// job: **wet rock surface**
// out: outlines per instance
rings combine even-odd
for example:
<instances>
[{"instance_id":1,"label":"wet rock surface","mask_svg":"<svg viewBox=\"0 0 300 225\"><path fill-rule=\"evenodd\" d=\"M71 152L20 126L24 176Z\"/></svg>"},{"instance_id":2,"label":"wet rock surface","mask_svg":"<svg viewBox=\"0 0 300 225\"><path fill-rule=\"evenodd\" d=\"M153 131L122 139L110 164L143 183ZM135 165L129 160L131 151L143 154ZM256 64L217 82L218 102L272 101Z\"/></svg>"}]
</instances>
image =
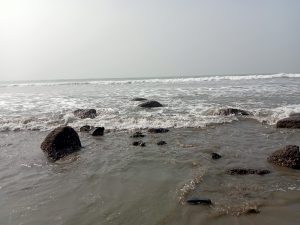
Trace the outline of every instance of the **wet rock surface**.
<instances>
[{"instance_id":1,"label":"wet rock surface","mask_svg":"<svg viewBox=\"0 0 300 225\"><path fill-rule=\"evenodd\" d=\"M300 113L296 113L292 114L288 117L280 120L276 123L276 127L279 128L285 128L300 129Z\"/></svg>"},{"instance_id":2,"label":"wet rock surface","mask_svg":"<svg viewBox=\"0 0 300 225\"><path fill-rule=\"evenodd\" d=\"M148 129L148 132L151 133L165 133L169 132L169 129L163 128L152 128Z\"/></svg>"},{"instance_id":3,"label":"wet rock surface","mask_svg":"<svg viewBox=\"0 0 300 225\"><path fill-rule=\"evenodd\" d=\"M156 101L147 101L138 105L140 106L138 107L147 108L153 108L158 107L162 107L164 106L160 103Z\"/></svg>"},{"instance_id":4,"label":"wet rock surface","mask_svg":"<svg viewBox=\"0 0 300 225\"><path fill-rule=\"evenodd\" d=\"M79 150L81 147L81 143L79 137L77 133L72 127L67 126L64 126L56 128L49 133L44 140L41 145L41 149L48 155L48 157L54 160L57 160L66 156L74 152Z\"/></svg>"},{"instance_id":5,"label":"wet rock surface","mask_svg":"<svg viewBox=\"0 0 300 225\"><path fill-rule=\"evenodd\" d=\"M248 175L252 174L259 175L263 175L271 173L271 171L264 169L253 169L237 168L232 168L234 169L230 169L226 171L227 174L232 175Z\"/></svg>"},{"instance_id":6,"label":"wet rock surface","mask_svg":"<svg viewBox=\"0 0 300 225\"><path fill-rule=\"evenodd\" d=\"M97 115L96 110L94 109L78 109L74 111L73 114L77 117L83 119L90 118L92 119L96 117Z\"/></svg>"},{"instance_id":7,"label":"wet rock surface","mask_svg":"<svg viewBox=\"0 0 300 225\"><path fill-rule=\"evenodd\" d=\"M283 148L278 150L273 153L268 157L268 161L274 164L279 166L291 168L296 169L300 169L300 155L299 146L295 145L288 145Z\"/></svg>"}]
</instances>

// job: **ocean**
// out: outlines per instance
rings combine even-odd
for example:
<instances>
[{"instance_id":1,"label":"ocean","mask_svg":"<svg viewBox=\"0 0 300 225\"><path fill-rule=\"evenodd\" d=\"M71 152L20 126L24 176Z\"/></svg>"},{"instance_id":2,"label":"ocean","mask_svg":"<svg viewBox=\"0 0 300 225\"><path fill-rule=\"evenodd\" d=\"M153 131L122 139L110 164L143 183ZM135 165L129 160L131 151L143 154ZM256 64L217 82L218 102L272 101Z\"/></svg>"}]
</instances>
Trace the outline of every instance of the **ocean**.
<instances>
[{"instance_id":1,"label":"ocean","mask_svg":"<svg viewBox=\"0 0 300 225\"><path fill-rule=\"evenodd\" d=\"M300 171L276 166L268 163L267 158L272 152L289 144L300 145L300 129L278 129L275 125L277 121L294 113L300 113L300 74L212 76L187 78L90 80L67 80L0 82L0 224L7 225L122 225L150 225L243 224L298 225L300 218ZM40 148L41 142L52 129L67 124L78 131L83 149L56 162L49 160ZM232 176L225 172L231 168L269 169L271 174L259 175ZM79 132L79 128L84 125L104 126L107 132L102 137L94 137L87 133ZM97 110L97 117L93 119L80 119L73 116L73 111L81 108L92 108ZM160 102L164 107L148 109L139 107L140 102L130 101L136 97L141 97ZM251 112L250 116L220 115L215 112L228 107L238 108ZM210 198L213 205L188 205L185 200L195 198ZM134 131L140 131L147 136L140 139L146 143L145 147L131 145L136 140L130 137ZM161 134L148 133L147 128L169 128L169 132ZM210 157L215 152L223 157L215 161ZM157 146L158 141L165 141L167 145Z\"/></svg>"}]
</instances>

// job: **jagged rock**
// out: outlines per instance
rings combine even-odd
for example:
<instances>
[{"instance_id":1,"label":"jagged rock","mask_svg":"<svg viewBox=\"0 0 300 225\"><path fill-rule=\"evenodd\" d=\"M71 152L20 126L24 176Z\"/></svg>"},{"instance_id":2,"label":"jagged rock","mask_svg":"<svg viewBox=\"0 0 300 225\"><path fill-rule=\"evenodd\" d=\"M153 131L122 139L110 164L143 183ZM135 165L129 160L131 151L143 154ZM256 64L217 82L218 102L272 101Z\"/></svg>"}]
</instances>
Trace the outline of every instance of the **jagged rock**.
<instances>
[{"instance_id":1,"label":"jagged rock","mask_svg":"<svg viewBox=\"0 0 300 225\"><path fill-rule=\"evenodd\" d=\"M147 101L138 105L141 107L146 108L163 107L164 106L160 103L156 101Z\"/></svg>"},{"instance_id":2,"label":"jagged rock","mask_svg":"<svg viewBox=\"0 0 300 225\"><path fill-rule=\"evenodd\" d=\"M212 158L213 159L215 160L221 158L222 156L217 153L213 153L211 154Z\"/></svg>"},{"instance_id":3,"label":"jagged rock","mask_svg":"<svg viewBox=\"0 0 300 225\"><path fill-rule=\"evenodd\" d=\"M81 143L78 135L75 130L71 127L67 126L64 126L56 128L49 133L44 140L41 145L41 149L46 153L47 153L48 157L54 160L57 160L74 152L79 150L81 147Z\"/></svg>"},{"instance_id":4,"label":"jagged rock","mask_svg":"<svg viewBox=\"0 0 300 225\"><path fill-rule=\"evenodd\" d=\"M206 198L191 198L186 201L188 204L195 205L200 205L198 204L205 205L211 205L212 203L212 201L210 199Z\"/></svg>"},{"instance_id":5,"label":"jagged rock","mask_svg":"<svg viewBox=\"0 0 300 225\"><path fill-rule=\"evenodd\" d=\"M237 168L233 168L235 169L230 169L226 171L227 174L234 175L247 175L251 174L262 175L269 174L270 172L269 170L255 169L249 169Z\"/></svg>"},{"instance_id":6,"label":"jagged rock","mask_svg":"<svg viewBox=\"0 0 300 225\"><path fill-rule=\"evenodd\" d=\"M147 99L138 97L134 98L130 101L147 101Z\"/></svg>"},{"instance_id":7,"label":"jagged rock","mask_svg":"<svg viewBox=\"0 0 300 225\"><path fill-rule=\"evenodd\" d=\"M251 113L247 111L241 109L233 108L226 108L222 109L218 110L219 111L213 114L218 115L227 116L231 115L242 116L247 116L251 115Z\"/></svg>"},{"instance_id":8,"label":"jagged rock","mask_svg":"<svg viewBox=\"0 0 300 225\"><path fill-rule=\"evenodd\" d=\"M165 133L169 132L169 129L163 128L152 128L148 129L148 132L151 133Z\"/></svg>"},{"instance_id":9,"label":"jagged rock","mask_svg":"<svg viewBox=\"0 0 300 225\"><path fill-rule=\"evenodd\" d=\"M146 146L145 142L139 141L135 141L131 144L134 146L138 146L145 147Z\"/></svg>"},{"instance_id":10,"label":"jagged rock","mask_svg":"<svg viewBox=\"0 0 300 225\"><path fill-rule=\"evenodd\" d=\"M300 113L295 113L293 114L292 114L287 118L282 119L277 122L276 127L279 128L295 128L299 129L300 127Z\"/></svg>"},{"instance_id":11,"label":"jagged rock","mask_svg":"<svg viewBox=\"0 0 300 225\"><path fill-rule=\"evenodd\" d=\"M141 132L137 131L139 132L136 132L132 135L129 137L134 138L141 138L146 136Z\"/></svg>"},{"instance_id":12,"label":"jagged rock","mask_svg":"<svg viewBox=\"0 0 300 225\"><path fill-rule=\"evenodd\" d=\"M268 157L268 161L274 164L279 166L291 168L296 169L300 169L300 155L299 146L293 145L287 145L285 147L274 152Z\"/></svg>"},{"instance_id":13,"label":"jagged rock","mask_svg":"<svg viewBox=\"0 0 300 225\"><path fill-rule=\"evenodd\" d=\"M87 132L91 131L94 127L87 125L83 125L85 126L80 127L80 132Z\"/></svg>"},{"instance_id":14,"label":"jagged rock","mask_svg":"<svg viewBox=\"0 0 300 225\"><path fill-rule=\"evenodd\" d=\"M90 118L92 119L96 117L97 116L96 111L95 109L78 109L74 111L73 114L77 117L78 117L82 119Z\"/></svg>"},{"instance_id":15,"label":"jagged rock","mask_svg":"<svg viewBox=\"0 0 300 225\"><path fill-rule=\"evenodd\" d=\"M103 127L95 127L95 128L90 131L92 132L90 132L92 136L103 136L104 134L104 132L105 128Z\"/></svg>"},{"instance_id":16,"label":"jagged rock","mask_svg":"<svg viewBox=\"0 0 300 225\"><path fill-rule=\"evenodd\" d=\"M159 145L165 145L168 144L164 141L160 141L156 144Z\"/></svg>"}]
</instances>

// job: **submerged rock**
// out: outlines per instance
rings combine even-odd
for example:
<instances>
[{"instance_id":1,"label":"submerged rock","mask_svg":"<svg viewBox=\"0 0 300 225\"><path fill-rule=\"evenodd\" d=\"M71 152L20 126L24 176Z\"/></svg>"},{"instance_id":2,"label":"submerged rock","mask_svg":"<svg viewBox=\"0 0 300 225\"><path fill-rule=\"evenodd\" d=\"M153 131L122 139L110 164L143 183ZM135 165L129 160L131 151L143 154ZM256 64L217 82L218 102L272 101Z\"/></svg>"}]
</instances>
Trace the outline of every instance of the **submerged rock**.
<instances>
[{"instance_id":1,"label":"submerged rock","mask_svg":"<svg viewBox=\"0 0 300 225\"><path fill-rule=\"evenodd\" d=\"M141 107L146 108L163 107L164 106L160 103L156 101L147 101L138 105Z\"/></svg>"},{"instance_id":2,"label":"submerged rock","mask_svg":"<svg viewBox=\"0 0 300 225\"><path fill-rule=\"evenodd\" d=\"M103 136L104 134L104 132L105 128L103 127L95 127L95 128L90 131L92 132L90 132L92 136Z\"/></svg>"},{"instance_id":3,"label":"submerged rock","mask_svg":"<svg viewBox=\"0 0 300 225\"><path fill-rule=\"evenodd\" d=\"M135 98L134 98L130 101L147 101L147 99L146 98L137 97Z\"/></svg>"},{"instance_id":4,"label":"submerged rock","mask_svg":"<svg viewBox=\"0 0 300 225\"><path fill-rule=\"evenodd\" d=\"M77 133L72 127L67 126L64 126L56 128L49 133L44 140L41 145L41 149L46 153L47 153L48 157L54 160L57 160L74 152L79 150L81 147L81 143L79 137Z\"/></svg>"},{"instance_id":5,"label":"submerged rock","mask_svg":"<svg viewBox=\"0 0 300 225\"><path fill-rule=\"evenodd\" d=\"M204 205L211 205L212 203L212 201L210 199L206 198L191 198L186 201L188 204L195 205L201 205L199 204Z\"/></svg>"},{"instance_id":6,"label":"submerged rock","mask_svg":"<svg viewBox=\"0 0 300 225\"><path fill-rule=\"evenodd\" d=\"M74 111L73 114L77 117L78 117L82 119L90 118L92 119L96 117L97 116L96 111L95 109L78 109Z\"/></svg>"},{"instance_id":7,"label":"submerged rock","mask_svg":"<svg viewBox=\"0 0 300 225\"><path fill-rule=\"evenodd\" d=\"M273 153L268 157L268 161L274 164L279 166L291 168L296 169L300 169L300 155L299 146L295 145L288 145L283 148L278 150Z\"/></svg>"},{"instance_id":8,"label":"submerged rock","mask_svg":"<svg viewBox=\"0 0 300 225\"><path fill-rule=\"evenodd\" d=\"M232 168L234 169L230 169L226 171L227 174L234 175L248 175L250 174L263 175L271 173L272 172L268 170L258 169L252 169L236 168Z\"/></svg>"},{"instance_id":9,"label":"submerged rock","mask_svg":"<svg viewBox=\"0 0 300 225\"><path fill-rule=\"evenodd\" d=\"M216 115L228 116L230 115L243 116L247 116L251 115L251 113L247 111L241 109L233 108L226 108L222 109L219 109L218 112L214 113Z\"/></svg>"},{"instance_id":10,"label":"submerged rock","mask_svg":"<svg viewBox=\"0 0 300 225\"><path fill-rule=\"evenodd\" d=\"M94 127L87 125L83 125L85 126L80 127L80 132L87 132L91 131Z\"/></svg>"},{"instance_id":11,"label":"submerged rock","mask_svg":"<svg viewBox=\"0 0 300 225\"><path fill-rule=\"evenodd\" d=\"M165 133L169 132L169 129L163 128L152 128L148 129L148 132L151 133Z\"/></svg>"},{"instance_id":12,"label":"submerged rock","mask_svg":"<svg viewBox=\"0 0 300 225\"><path fill-rule=\"evenodd\" d=\"M141 138L146 136L141 132L137 131L139 132L136 132L132 135L129 137L134 138Z\"/></svg>"},{"instance_id":13,"label":"submerged rock","mask_svg":"<svg viewBox=\"0 0 300 225\"><path fill-rule=\"evenodd\" d=\"M146 146L145 142L139 141L135 141L131 144L134 146L138 146L145 147Z\"/></svg>"},{"instance_id":14,"label":"submerged rock","mask_svg":"<svg viewBox=\"0 0 300 225\"><path fill-rule=\"evenodd\" d=\"M164 145L168 144L164 141L161 141L157 142L157 145Z\"/></svg>"},{"instance_id":15,"label":"submerged rock","mask_svg":"<svg viewBox=\"0 0 300 225\"><path fill-rule=\"evenodd\" d=\"M212 158L213 159L215 160L221 158L222 156L217 153L213 153L211 154Z\"/></svg>"},{"instance_id":16,"label":"submerged rock","mask_svg":"<svg viewBox=\"0 0 300 225\"><path fill-rule=\"evenodd\" d=\"M277 128L295 128L299 129L300 127L300 113L295 113L293 114L292 114L287 118L282 119L277 122L276 125Z\"/></svg>"}]
</instances>

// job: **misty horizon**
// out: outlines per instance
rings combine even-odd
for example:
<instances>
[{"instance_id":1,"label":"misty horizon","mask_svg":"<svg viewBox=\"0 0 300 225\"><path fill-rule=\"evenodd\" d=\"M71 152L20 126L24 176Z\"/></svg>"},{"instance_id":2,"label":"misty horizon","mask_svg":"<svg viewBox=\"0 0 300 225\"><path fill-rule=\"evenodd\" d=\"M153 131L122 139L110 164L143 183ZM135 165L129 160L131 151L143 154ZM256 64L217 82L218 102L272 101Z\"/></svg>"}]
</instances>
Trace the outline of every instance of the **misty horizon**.
<instances>
[{"instance_id":1,"label":"misty horizon","mask_svg":"<svg viewBox=\"0 0 300 225\"><path fill-rule=\"evenodd\" d=\"M291 0L286 1L278 0L273 0L242 2L236 0L222 1L196 1L192 0L187 2L175 1L142 1L132 0L124 2L115 0L111 1L104 0L100 1L92 0L88 2L79 0L73 1L64 0L60 1L30 0L25 2L18 0L0 2L0 81L27 80L88 79L111 79L165 77L188 77L230 75L266 74L289 73L300 73L300 29L298 25L299 19L300 2Z\"/></svg>"}]
</instances>

